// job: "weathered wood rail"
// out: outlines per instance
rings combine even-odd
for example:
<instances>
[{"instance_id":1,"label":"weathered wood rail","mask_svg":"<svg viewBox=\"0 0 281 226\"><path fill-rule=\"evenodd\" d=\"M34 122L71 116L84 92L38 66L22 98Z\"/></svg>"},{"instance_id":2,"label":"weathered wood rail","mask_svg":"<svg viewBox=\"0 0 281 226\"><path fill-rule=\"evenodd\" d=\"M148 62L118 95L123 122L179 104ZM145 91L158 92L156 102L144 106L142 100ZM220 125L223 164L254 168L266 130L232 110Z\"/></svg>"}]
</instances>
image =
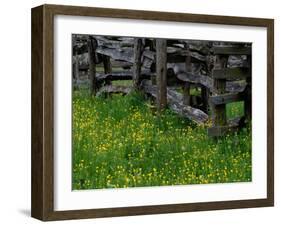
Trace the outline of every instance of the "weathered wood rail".
<instances>
[{"instance_id":1,"label":"weathered wood rail","mask_svg":"<svg viewBox=\"0 0 281 226\"><path fill-rule=\"evenodd\" d=\"M92 95L102 95L102 93L121 93L125 95L135 90L143 92L154 98L159 112L168 107L181 116L200 124L212 120L212 127L207 129L210 136L221 136L230 131L235 131L244 125L245 121L251 119L251 45L246 43L233 43L185 40L173 40L142 38L113 37L80 35L73 35L73 80L81 83L80 74L87 74L85 81L89 86ZM226 105L238 101L244 101L244 117L235 119L228 119L226 115ZM115 85L111 82L129 80L133 83L129 86Z\"/></svg>"},{"instance_id":2,"label":"weathered wood rail","mask_svg":"<svg viewBox=\"0 0 281 226\"><path fill-rule=\"evenodd\" d=\"M168 87L166 90L167 94L167 104L172 110L180 115L180 116L189 118L197 123L201 124L207 122L208 118L208 115L204 112L200 110L187 105L183 102L184 99L182 94L178 92L173 89ZM159 94L158 93L158 88L156 85L152 85L151 81L147 80L143 80L141 86L145 93L149 94L157 100Z\"/></svg>"}]
</instances>

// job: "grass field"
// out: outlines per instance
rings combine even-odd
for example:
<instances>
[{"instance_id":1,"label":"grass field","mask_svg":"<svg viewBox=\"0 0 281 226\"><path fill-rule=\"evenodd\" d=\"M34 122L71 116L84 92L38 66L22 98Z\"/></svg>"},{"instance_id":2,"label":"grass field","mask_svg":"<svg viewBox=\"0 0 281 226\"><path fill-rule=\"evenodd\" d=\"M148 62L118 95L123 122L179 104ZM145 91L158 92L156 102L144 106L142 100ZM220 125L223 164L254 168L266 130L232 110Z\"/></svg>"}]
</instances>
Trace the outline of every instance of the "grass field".
<instances>
[{"instance_id":1,"label":"grass field","mask_svg":"<svg viewBox=\"0 0 281 226\"><path fill-rule=\"evenodd\" d=\"M110 99L90 97L84 91L74 91L73 96L73 189L116 188L147 186L198 184L251 181L251 127L244 128L240 132L215 140L207 136L205 127L196 125L186 119L180 118L167 109L161 116L157 116L151 108L151 104L140 95L135 93L125 96L115 95ZM227 116L232 117L243 114L243 103L238 103L227 105Z\"/></svg>"}]
</instances>

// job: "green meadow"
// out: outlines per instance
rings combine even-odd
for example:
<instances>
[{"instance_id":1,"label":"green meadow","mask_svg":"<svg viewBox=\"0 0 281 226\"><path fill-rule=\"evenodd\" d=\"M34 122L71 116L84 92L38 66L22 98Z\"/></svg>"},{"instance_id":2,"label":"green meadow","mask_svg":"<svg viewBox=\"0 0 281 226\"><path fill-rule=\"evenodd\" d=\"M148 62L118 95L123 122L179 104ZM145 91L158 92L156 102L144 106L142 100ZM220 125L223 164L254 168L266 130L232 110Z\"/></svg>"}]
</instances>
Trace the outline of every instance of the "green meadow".
<instances>
[{"instance_id":1,"label":"green meadow","mask_svg":"<svg viewBox=\"0 0 281 226\"><path fill-rule=\"evenodd\" d=\"M206 130L209 125L196 125L189 120L178 116L168 109L158 116L151 102L138 93L133 93L126 96L116 95L107 98L89 96L87 92L82 90L74 90L73 95L73 143L72 147L73 153L73 189L85 189L118 188L149 186L178 185L218 183L241 182L251 181L251 126L249 125L238 132L230 134L218 139L208 137ZM227 105L227 117L230 118L243 115L243 102L238 102Z\"/></svg>"}]
</instances>

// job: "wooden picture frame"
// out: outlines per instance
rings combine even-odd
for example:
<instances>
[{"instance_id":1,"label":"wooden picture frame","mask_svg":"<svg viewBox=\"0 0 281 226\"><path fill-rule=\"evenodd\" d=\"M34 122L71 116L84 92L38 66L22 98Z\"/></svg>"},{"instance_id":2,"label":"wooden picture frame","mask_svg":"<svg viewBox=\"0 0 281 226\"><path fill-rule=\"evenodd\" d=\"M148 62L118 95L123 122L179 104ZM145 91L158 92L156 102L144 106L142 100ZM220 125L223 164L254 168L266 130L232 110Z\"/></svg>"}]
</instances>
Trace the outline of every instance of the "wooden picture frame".
<instances>
[{"instance_id":1,"label":"wooden picture frame","mask_svg":"<svg viewBox=\"0 0 281 226\"><path fill-rule=\"evenodd\" d=\"M58 220L90 218L153 214L227 209L274 206L274 19L269 19L238 17L189 14L115 9L70 6L54 5L42 5L32 9L32 123L32 188L31 213L32 217L45 221ZM256 199L229 201L206 202L194 203L183 203L162 205L127 207L92 209L81 209L65 211L54 211L54 142L53 138L54 126L54 119L53 115L54 109L54 20L54 15L63 15L114 18L182 22L227 25L233 25L263 27L267 29L267 161L267 198L263 199Z\"/></svg>"}]
</instances>

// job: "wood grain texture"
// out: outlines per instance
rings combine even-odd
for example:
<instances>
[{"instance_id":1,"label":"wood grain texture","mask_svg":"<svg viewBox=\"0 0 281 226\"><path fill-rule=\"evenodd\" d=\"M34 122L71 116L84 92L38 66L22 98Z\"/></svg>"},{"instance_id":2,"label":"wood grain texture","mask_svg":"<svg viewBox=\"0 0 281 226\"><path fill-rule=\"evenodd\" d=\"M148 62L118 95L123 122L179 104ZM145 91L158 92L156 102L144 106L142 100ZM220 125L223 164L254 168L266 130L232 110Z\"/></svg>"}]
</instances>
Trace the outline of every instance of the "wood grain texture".
<instances>
[{"instance_id":1,"label":"wood grain texture","mask_svg":"<svg viewBox=\"0 0 281 226\"><path fill-rule=\"evenodd\" d=\"M113 73L112 72L112 67L110 59L110 57L104 55L103 58L104 73L107 74Z\"/></svg>"},{"instance_id":2,"label":"wood grain texture","mask_svg":"<svg viewBox=\"0 0 281 226\"><path fill-rule=\"evenodd\" d=\"M32 120L31 124L32 132L32 139L31 137L32 145L31 174L31 216L39 219L43 219L43 179L43 166L44 162L43 155L43 123L42 125L43 117L43 6L41 6L32 10L32 45L31 49L32 53L32 82L31 101L32 107L31 111L32 115Z\"/></svg>"},{"instance_id":3,"label":"wood grain texture","mask_svg":"<svg viewBox=\"0 0 281 226\"><path fill-rule=\"evenodd\" d=\"M212 104L217 105L225 104L234 102L238 101L242 101L244 98L243 94L241 93L226 93L224 94L212 96L209 97L209 100Z\"/></svg>"},{"instance_id":4,"label":"wood grain texture","mask_svg":"<svg viewBox=\"0 0 281 226\"><path fill-rule=\"evenodd\" d=\"M143 49L142 39L138 38L134 38L134 55L133 72L133 83L134 87L136 90L139 89L140 82L141 68L142 49Z\"/></svg>"},{"instance_id":5,"label":"wood grain texture","mask_svg":"<svg viewBox=\"0 0 281 226\"><path fill-rule=\"evenodd\" d=\"M54 14L65 15L88 16L104 17L115 18L134 19L149 20L164 21L185 22L203 23L212 24L237 25L246 26L250 26L267 27L270 22L271 24L271 19L257 18L246 17L224 16L211 15L199 14L177 13L168 12L148 11L137 10L119 9L104 8L88 7L79 6L57 5L53 5L47 4L43 6L45 8Z\"/></svg>"},{"instance_id":6,"label":"wood grain texture","mask_svg":"<svg viewBox=\"0 0 281 226\"><path fill-rule=\"evenodd\" d=\"M90 88L91 95L96 95L97 91L97 86L96 69L96 53L97 41L93 38L90 36L89 36L87 41L88 49L89 67Z\"/></svg>"},{"instance_id":7,"label":"wood grain texture","mask_svg":"<svg viewBox=\"0 0 281 226\"><path fill-rule=\"evenodd\" d=\"M190 84L191 83L187 82L183 85L183 91L182 89L183 95L183 104L189 106L191 105L191 101L190 88Z\"/></svg>"},{"instance_id":8,"label":"wood grain texture","mask_svg":"<svg viewBox=\"0 0 281 226\"><path fill-rule=\"evenodd\" d=\"M242 68L236 67L238 68L230 68L218 69L214 69L212 72L212 77L216 79L228 79L230 80L241 79L241 80L251 76L251 70L248 68Z\"/></svg>"},{"instance_id":9,"label":"wood grain texture","mask_svg":"<svg viewBox=\"0 0 281 226\"><path fill-rule=\"evenodd\" d=\"M97 218L107 217L128 216L144 215L153 214L158 214L175 213L195 211L208 211L213 210L232 209L243 208L260 207L271 206L271 203L266 199L255 199L253 200L227 201L217 202L193 203L185 203L164 205L146 206L115 208L89 209L81 210L59 211L52 212L47 220L65 220L74 219Z\"/></svg>"},{"instance_id":10,"label":"wood grain texture","mask_svg":"<svg viewBox=\"0 0 281 226\"><path fill-rule=\"evenodd\" d=\"M190 87L190 82L186 81L183 87L183 103L186 105L190 106L191 102ZM186 43L185 47L187 50L187 55L185 61L186 72L189 73L191 73L191 57L189 49L189 47Z\"/></svg>"},{"instance_id":11,"label":"wood grain texture","mask_svg":"<svg viewBox=\"0 0 281 226\"><path fill-rule=\"evenodd\" d=\"M167 55L166 51L167 47L167 41L164 39L156 39L156 74L157 92L157 108L159 112L166 108L167 104Z\"/></svg>"},{"instance_id":12,"label":"wood grain texture","mask_svg":"<svg viewBox=\"0 0 281 226\"><path fill-rule=\"evenodd\" d=\"M167 91L167 106L174 112L182 117L188 118L196 123L201 124L205 123L208 119L208 115L199 109L188 106L184 104L183 99L183 94L180 93L170 87L168 87L166 91ZM157 99L158 97L158 87L154 85L151 84L149 80L143 80L141 85L143 89L144 92Z\"/></svg>"},{"instance_id":13,"label":"wood grain texture","mask_svg":"<svg viewBox=\"0 0 281 226\"><path fill-rule=\"evenodd\" d=\"M54 211L53 204L54 203L53 178L54 174L53 170L53 127L54 123L53 118L53 97L54 93L53 78L53 15L44 5L36 8L32 9L32 91L32 186L32 202L31 215L36 218L43 220L49 219L50 214Z\"/></svg>"},{"instance_id":14,"label":"wood grain texture","mask_svg":"<svg viewBox=\"0 0 281 226\"><path fill-rule=\"evenodd\" d=\"M251 55L251 49L252 51L251 47L228 47L216 46L212 48L213 55L214 54L220 54L224 55L222 54L229 55Z\"/></svg>"},{"instance_id":15,"label":"wood grain texture","mask_svg":"<svg viewBox=\"0 0 281 226\"><path fill-rule=\"evenodd\" d=\"M209 210L229 209L271 206L274 204L274 88L274 21L270 19L217 16L175 13L113 9L54 5L44 5L32 9L32 117L32 209L31 207L32 216L45 221L50 220L58 220L121 216L147 214L153 214ZM234 25L267 27L267 33L267 113L267 198L262 199L197 203L184 203L169 205L146 206L115 208L62 211L54 211L54 186L53 182L54 178L53 135L53 128L54 124L53 115L54 106L53 105L54 90L53 77L53 59L54 15L66 15L89 16L132 19L166 21L203 23L212 24Z\"/></svg>"},{"instance_id":16,"label":"wood grain texture","mask_svg":"<svg viewBox=\"0 0 281 226\"><path fill-rule=\"evenodd\" d=\"M270 206L274 206L274 20L269 20L266 27L267 27L267 199Z\"/></svg>"},{"instance_id":17,"label":"wood grain texture","mask_svg":"<svg viewBox=\"0 0 281 226\"><path fill-rule=\"evenodd\" d=\"M210 103L212 114L213 127L214 126L225 126L227 122L226 113L226 106L225 104L217 105L213 105L211 101ZM217 91L217 94L220 95L225 93L226 85L226 80L224 79L214 79L214 87ZM219 69L225 70L227 64L227 60L228 56L221 55L223 56L216 56L216 61L215 65L214 70Z\"/></svg>"}]
</instances>

